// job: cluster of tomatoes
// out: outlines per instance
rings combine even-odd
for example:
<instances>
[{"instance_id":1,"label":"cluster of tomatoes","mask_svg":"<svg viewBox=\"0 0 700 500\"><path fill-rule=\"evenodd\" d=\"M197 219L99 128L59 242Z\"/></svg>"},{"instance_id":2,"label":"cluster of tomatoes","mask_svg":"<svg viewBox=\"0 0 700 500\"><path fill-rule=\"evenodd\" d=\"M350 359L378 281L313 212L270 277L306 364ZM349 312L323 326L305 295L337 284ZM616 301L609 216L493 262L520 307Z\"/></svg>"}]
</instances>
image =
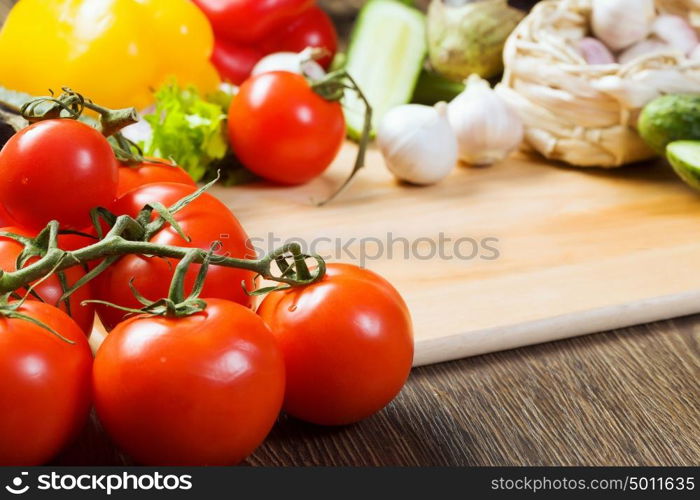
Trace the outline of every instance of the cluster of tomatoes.
<instances>
[{"instance_id":1,"label":"cluster of tomatoes","mask_svg":"<svg viewBox=\"0 0 700 500\"><path fill-rule=\"evenodd\" d=\"M143 307L133 291L154 302L167 296L177 260L142 253L103 256L50 275L31 288L25 282L0 304L0 465L34 465L48 462L80 432L92 407L114 443L139 463L149 465L223 465L239 463L262 442L282 410L299 419L322 425L342 425L358 421L380 410L398 394L409 373L413 355L411 320L405 302L388 282L370 271L347 264L328 264L326 275L314 284L269 292L254 312L252 297L243 289L254 290L256 278L250 270L211 265L200 295L207 307L190 315L129 314L106 303L132 309ZM157 161L120 165L108 141L95 128L74 119L56 118L39 121L15 134L0 152L0 204L4 220L0 245L0 267L8 273L35 264L42 258L40 241L30 241L53 219L65 230L58 238L58 246L68 252L92 247L100 243L90 218L91 208L104 207L113 214L137 217L145 205L169 207L198 190L190 178L180 168ZM223 241L215 252L237 258L254 258L245 232L227 206L205 191L176 213L160 230L146 236L151 244L209 249L214 241ZM88 342L95 311L109 334L93 356ZM65 299L62 293L99 266L105 270ZM201 267L193 264L185 276L185 288L192 288ZM266 159L265 148L237 153ZM288 78L279 72L270 78Z\"/></svg>"}]
</instances>

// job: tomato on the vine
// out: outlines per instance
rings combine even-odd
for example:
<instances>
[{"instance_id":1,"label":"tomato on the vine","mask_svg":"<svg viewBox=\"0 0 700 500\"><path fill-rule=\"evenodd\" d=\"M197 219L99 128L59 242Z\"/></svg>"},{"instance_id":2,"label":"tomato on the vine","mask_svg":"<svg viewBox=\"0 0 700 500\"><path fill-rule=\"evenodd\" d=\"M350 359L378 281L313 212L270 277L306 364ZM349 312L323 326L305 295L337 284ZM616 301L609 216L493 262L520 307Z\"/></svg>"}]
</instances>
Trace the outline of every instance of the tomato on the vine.
<instances>
[{"instance_id":1,"label":"tomato on the vine","mask_svg":"<svg viewBox=\"0 0 700 500\"><path fill-rule=\"evenodd\" d=\"M206 299L207 309L194 315L176 318L141 315L122 322L109 334L97 353L94 366L95 407L101 421L116 444L142 465L231 465L243 461L263 440L278 417L284 393L284 364L274 338L265 324L252 310L226 300Z\"/></svg>"},{"instance_id":2,"label":"tomato on the vine","mask_svg":"<svg viewBox=\"0 0 700 500\"><path fill-rule=\"evenodd\" d=\"M311 7L276 31L274 35L264 40L261 45L268 53L277 52L300 52L308 47L323 48L328 53L316 61L326 69L329 67L337 50L338 44L338 36L332 20L323 10L317 7Z\"/></svg>"},{"instance_id":3,"label":"tomato on the vine","mask_svg":"<svg viewBox=\"0 0 700 500\"><path fill-rule=\"evenodd\" d=\"M303 76L287 72L280 71L261 74L248 79L240 88L229 109L228 131L233 150L244 165L259 176L275 182L292 185L305 183L318 176L330 165L342 146L346 130L344 117L340 103L326 100L315 92Z\"/></svg>"},{"instance_id":4,"label":"tomato on the vine","mask_svg":"<svg viewBox=\"0 0 700 500\"><path fill-rule=\"evenodd\" d=\"M312 6L316 0L193 0L209 19L217 36L232 41L250 44L259 41L289 20Z\"/></svg>"},{"instance_id":5,"label":"tomato on the vine","mask_svg":"<svg viewBox=\"0 0 700 500\"><path fill-rule=\"evenodd\" d=\"M270 293L261 303L258 312L274 333L284 356L287 378L284 408L290 415L309 422L325 425L341 425L356 422L377 412L385 406L399 393L409 374L413 358L412 326L408 308L398 292L385 280L373 272L347 264L329 264L326 275L318 282L308 286Z\"/></svg>"},{"instance_id":6,"label":"tomato on the vine","mask_svg":"<svg viewBox=\"0 0 700 500\"><path fill-rule=\"evenodd\" d=\"M204 193L173 216L190 241L184 240L168 223L150 239L152 243L184 247L209 249L214 242L221 241L221 245L216 254L239 258L255 258L254 250L249 247L247 235L237 219L223 203L208 193ZM169 285L178 260L136 254L124 255L94 280L94 293L99 299L126 307L137 308L142 307L131 292L130 283L145 297L155 301L167 296ZM113 207L115 214L124 214L136 217L144 206L153 202L159 202L168 207L197 190L193 187L176 183L154 183L132 190L117 200ZM211 265L202 296L226 299L251 307L252 301L241 286L244 281L248 290L253 289L254 273L245 270ZM125 313L114 308L97 305L98 315L107 329L113 329L124 317ZM191 290L200 266L195 264L188 272L186 280L187 291Z\"/></svg>"},{"instance_id":7,"label":"tomato on the vine","mask_svg":"<svg viewBox=\"0 0 700 500\"><path fill-rule=\"evenodd\" d=\"M69 343L44 328L25 319L7 317L0 314L0 381L0 408L0 466L32 466L46 463L74 438L86 421L90 410L92 355L84 334L75 322L63 312L48 304L37 301L26 301L17 312L38 320L74 344Z\"/></svg>"},{"instance_id":8,"label":"tomato on the vine","mask_svg":"<svg viewBox=\"0 0 700 500\"><path fill-rule=\"evenodd\" d=\"M118 171L118 179L117 198L136 188L150 183L167 182L174 182L196 187L196 184L192 178L185 170L178 166L167 164L163 161L158 159L145 159L143 162L135 165L125 164L121 164Z\"/></svg>"},{"instance_id":9,"label":"tomato on the vine","mask_svg":"<svg viewBox=\"0 0 700 500\"><path fill-rule=\"evenodd\" d=\"M41 229L50 221L56 219L66 228L80 229L90 225L90 209L99 206L109 206L115 198L118 180L117 161L109 143L97 130L79 121L68 119L49 119L31 125L12 136L0 152L0 199L11 218L20 226Z\"/></svg>"},{"instance_id":10,"label":"tomato on the vine","mask_svg":"<svg viewBox=\"0 0 700 500\"><path fill-rule=\"evenodd\" d=\"M40 282L32 291L41 299L47 303L58 307L65 312L69 313L87 336L92 332L95 313L94 306L90 303L82 305L83 301L92 299L91 284L89 283L77 289L71 296L68 301L59 301L64 291L60 278L56 273ZM0 236L0 269L4 271L15 271L17 258L25 247L14 239ZM79 236L63 235L59 237L59 246L64 249L71 250L92 242ZM63 271L66 286L70 287L85 275L85 270L80 266L74 266ZM0 231L15 234L29 238L35 237L37 232L17 227L7 227L0 229ZM29 260L25 266L37 261L38 256ZM26 293L26 289L21 289L20 294ZM28 299L33 300L34 298L31 294Z\"/></svg>"}]
</instances>

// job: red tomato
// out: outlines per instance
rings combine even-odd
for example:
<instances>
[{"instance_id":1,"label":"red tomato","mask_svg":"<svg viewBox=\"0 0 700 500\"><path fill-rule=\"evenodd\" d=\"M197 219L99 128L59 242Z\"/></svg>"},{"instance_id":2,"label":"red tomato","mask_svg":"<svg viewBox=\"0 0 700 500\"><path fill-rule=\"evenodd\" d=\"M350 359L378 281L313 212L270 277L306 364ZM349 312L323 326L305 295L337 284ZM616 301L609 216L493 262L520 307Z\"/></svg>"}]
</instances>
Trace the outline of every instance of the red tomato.
<instances>
[{"instance_id":1,"label":"red tomato","mask_svg":"<svg viewBox=\"0 0 700 500\"><path fill-rule=\"evenodd\" d=\"M279 29L273 36L266 38L262 45L268 53L285 51L294 52L300 52L308 47L317 47L326 49L330 54L316 61L324 67L328 69L337 50L338 44L338 37L333 23L329 16L321 9L313 6Z\"/></svg>"},{"instance_id":2,"label":"red tomato","mask_svg":"<svg viewBox=\"0 0 700 500\"><path fill-rule=\"evenodd\" d=\"M50 305L37 301L27 301L18 312L39 320L75 344L69 344L45 329L24 319L11 319L0 315L0 381L0 408L0 466L32 466L46 463L74 438L86 421L90 407L92 355L84 334L75 322L63 312Z\"/></svg>"},{"instance_id":3,"label":"red tomato","mask_svg":"<svg viewBox=\"0 0 700 500\"><path fill-rule=\"evenodd\" d=\"M168 224L151 238L151 242L182 247L209 249L213 242L221 241L223 245L217 253L239 258L254 258L254 251L248 246L248 237L238 221L228 208L210 194L204 193L186 207L173 216L185 233L191 238L191 242L186 241ZM142 307L134 297L128 285L132 277L134 286L149 300L158 300L168 296L169 285L178 260L138 255L127 255L118 260L94 281L94 292L99 299L123 306L135 308ZM148 203L158 201L167 207L196 191L193 187L175 183L157 183L140 187L119 198L114 207L115 213L135 216ZM202 292L203 296L227 299L251 307L251 298L244 293L241 283L245 281L247 289L253 289L254 274L248 271L220 266L211 266ZM107 329L114 328L124 317L124 313L114 308L97 305L98 315ZM189 291L193 285L200 266L192 266L186 277L186 286Z\"/></svg>"},{"instance_id":4,"label":"red tomato","mask_svg":"<svg viewBox=\"0 0 700 500\"><path fill-rule=\"evenodd\" d=\"M211 58L211 60L218 72L221 79L237 85L243 83L249 76L257 62L264 56L263 52L257 48L221 40L216 40L215 46Z\"/></svg>"},{"instance_id":5,"label":"red tomato","mask_svg":"<svg viewBox=\"0 0 700 500\"><path fill-rule=\"evenodd\" d=\"M314 4L315 0L194 0L210 21L217 37L231 41L250 44L259 41L289 20L310 7Z\"/></svg>"},{"instance_id":6,"label":"red tomato","mask_svg":"<svg viewBox=\"0 0 700 500\"><path fill-rule=\"evenodd\" d=\"M6 211L1 203L0 204L0 227L5 227L14 225L14 222Z\"/></svg>"},{"instance_id":7,"label":"red tomato","mask_svg":"<svg viewBox=\"0 0 700 500\"><path fill-rule=\"evenodd\" d=\"M184 184L191 186L196 186L196 184L190 175L183 169L175 165L170 165L154 161L147 160L137 165L121 165L118 171L118 180L117 197L120 197L129 191L136 188L150 183L167 182L174 182Z\"/></svg>"},{"instance_id":8,"label":"red tomato","mask_svg":"<svg viewBox=\"0 0 700 500\"><path fill-rule=\"evenodd\" d=\"M320 175L331 163L342 146L345 134L345 121L340 103L327 101L313 91L303 76L282 71L261 74L251 78L242 85L233 100L229 111L228 130L233 150L245 166L263 178L283 184L302 184Z\"/></svg>"},{"instance_id":9,"label":"red tomato","mask_svg":"<svg viewBox=\"0 0 700 500\"><path fill-rule=\"evenodd\" d=\"M92 299L91 282L77 289L69 300L70 308L70 314L86 335L90 334L93 328L94 316L94 308L92 304L81 305L82 301ZM65 301L58 302L64 291L58 276L53 275L40 283L34 290L43 301L58 307L65 312L69 312ZM15 271L17 258L24 248L21 244L10 238L0 237L0 269L7 271ZM85 271L80 265L64 270L68 287L75 283L85 275ZM0 228L1 231L28 237L35 237L37 232L15 227ZM75 246L79 237L67 236L59 237L59 247L66 249ZM35 262L37 258L29 260L28 264ZM18 291L23 295L27 290Z\"/></svg>"},{"instance_id":10,"label":"red tomato","mask_svg":"<svg viewBox=\"0 0 700 500\"><path fill-rule=\"evenodd\" d=\"M114 200L117 188L117 161L109 143L97 130L83 123L68 119L57 119L38 122L22 130L10 138L0 153L0 199L11 218L23 227L42 228L50 221L56 219L64 227L76 229L87 227L90 223L89 211L96 206L108 207Z\"/></svg>"},{"instance_id":11,"label":"red tomato","mask_svg":"<svg viewBox=\"0 0 700 500\"><path fill-rule=\"evenodd\" d=\"M184 318L137 316L122 323L109 334L96 355L93 378L96 410L108 433L121 448L141 464L157 466L176 465L231 465L242 461L263 441L278 416L284 394L284 364L274 338L263 321L250 310L232 302L208 298L206 311Z\"/></svg>"},{"instance_id":12,"label":"red tomato","mask_svg":"<svg viewBox=\"0 0 700 500\"><path fill-rule=\"evenodd\" d=\"M412 364L413 354L412 326L408 309L399 294L387 281L370 271L346 264L329 264L327 273L322 280L312 285L269 294L263 301L258 312L276 336L285 360L287 379L284 408L289 414L303 420L322 425L342 425L356 422L377 412L385 406L397 395L407 379Z\"/></svg>"}]
</instances>

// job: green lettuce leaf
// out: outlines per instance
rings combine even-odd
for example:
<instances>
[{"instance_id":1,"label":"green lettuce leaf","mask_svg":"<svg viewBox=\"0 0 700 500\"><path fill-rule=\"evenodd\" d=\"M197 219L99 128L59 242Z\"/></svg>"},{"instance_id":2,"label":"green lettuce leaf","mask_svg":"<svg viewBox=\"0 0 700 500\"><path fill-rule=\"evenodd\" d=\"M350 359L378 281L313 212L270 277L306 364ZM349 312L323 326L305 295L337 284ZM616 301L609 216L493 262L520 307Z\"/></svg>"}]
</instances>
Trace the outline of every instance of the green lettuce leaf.
<instances>
[{"instance_id":1,"label":"green lettuce leaf","mask_svg":"<svg viewBox=\"0 0 700 500\"><path fill-rule=\"evenodd\" d=\"M212 103L200 96L196 88L192 87L181 88L174 81L163 85L155 94L156 103L154 112L143 117L152 127L152 136L140 144L146 155L173 160L190 174L196 182L212 176L218 168L222 168L222 161L226 156L229 149L226 134L226 113L221 98Z\"/></svg>"}]
</instances>

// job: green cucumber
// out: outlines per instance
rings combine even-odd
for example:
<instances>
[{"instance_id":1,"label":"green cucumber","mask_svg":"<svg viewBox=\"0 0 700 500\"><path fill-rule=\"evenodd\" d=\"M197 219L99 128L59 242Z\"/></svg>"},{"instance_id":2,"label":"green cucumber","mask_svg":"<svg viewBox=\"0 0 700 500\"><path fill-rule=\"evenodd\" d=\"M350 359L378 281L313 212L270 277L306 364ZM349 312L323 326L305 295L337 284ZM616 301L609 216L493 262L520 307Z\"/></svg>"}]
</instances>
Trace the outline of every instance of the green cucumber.
<instances>
[{"instance_id":1,"label":"green cucumber","mask_svg":"<svg viewBox=\"0 0 700 500\"><path fill-rule=\"evenodd\" d=\"M427 53L425 16L418 10L395 0L370 0L361 10L352 33L345 68L361 89L373 108L372 130L375 130L383 115L391 108L410 101ZM353 91L347 91L344 105L349 138L357 140L361 137L363 127L365 110L363 103Z\"/></svg>"},{"instance_id":2,"label":"green cucumber","mask_svg":"<svg viewBox=\"0 0 700 500\"><path fill-rule=\"evenodd\" d=\"M420 74L412 99L413 103L428 105L433 105L441 101L449 102L465 90L465 85L446 78L439 74L432 71L423 70Z\"/></svg>"},{"instance_id":3,"label":"green cucumber","mask_svg":"<svg viewBox=\"0 0 700 500\"><path fill-rule=\"evenodd\" d=\"M700 95L671 94L654 99L643 110L638 121L638 129L641 136L649 146L659 154L663 154L668 144L675 141L686 140L700 140Z\"/></svg>"},{"instance_id":4,"label":"green cucumber","mask_svg":"<svg viewBox=\"0 0 700 500\"><path fill-rule=\"evenodd\" d=\"M666 150L667 157L674 170L681 179L687 184L696 190L700 190L700 141L694 141L689 140L685 141L676 141L669 144Z\"/></svg>"}]
</instances>

